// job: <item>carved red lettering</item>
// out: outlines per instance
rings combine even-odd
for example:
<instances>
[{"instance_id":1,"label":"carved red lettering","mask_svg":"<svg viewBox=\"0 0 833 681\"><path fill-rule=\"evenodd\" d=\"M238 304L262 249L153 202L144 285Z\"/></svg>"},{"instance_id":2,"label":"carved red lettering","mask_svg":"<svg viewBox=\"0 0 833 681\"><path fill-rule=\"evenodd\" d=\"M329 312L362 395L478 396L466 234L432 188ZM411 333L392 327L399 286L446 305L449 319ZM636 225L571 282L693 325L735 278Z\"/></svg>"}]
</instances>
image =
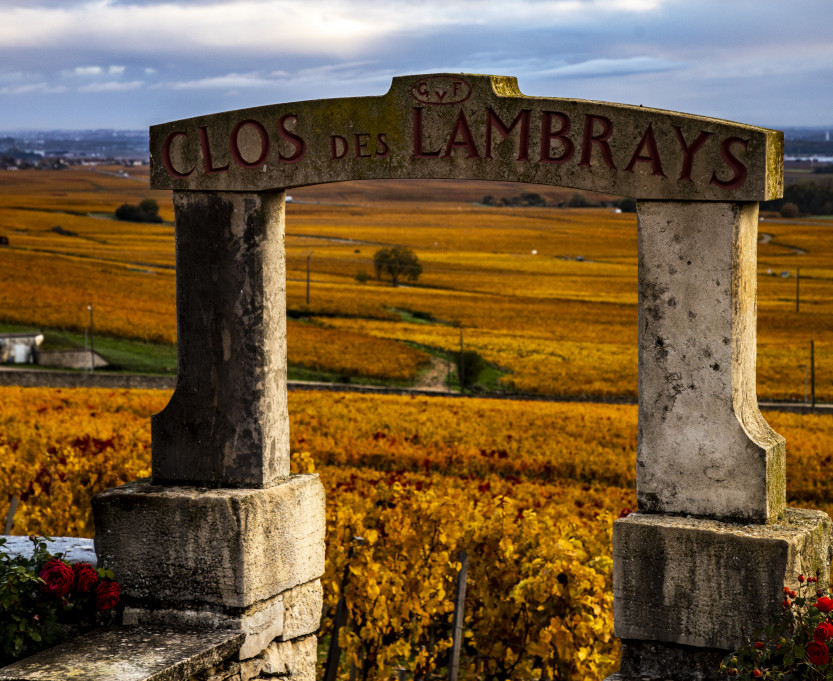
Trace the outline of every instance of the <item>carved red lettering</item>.
<instances>
[{"instance_id":1,"label":"carved red lettering","mask_svg":"<svg viewBox=\"0 0 833 681\"><path fill-rule=\"evenodd\" d=\"M167 172L174 178L183 178L189 176L194 170L196 166L192 167L189 171L183 173L176 170L173 166L170 153L171 146L175 138L182 136L187 138L187 134L182 131L176 131L169 134L165 139L162 146L162 162Z\"/></svg>"},{"instance_id":2,"label":"carved red lettering","mask_svg":"<svg viewBox=\"0 0 833 681\"><path fill-rule=\"evenodd\" d=\"M609 168L616 169L612 156L611 150L607 140L611 137L613 130L613 125L609 118L600 115L586 114L583 138L581 159L579 165L584 166L592 166L591 161L592 149L594 145L598 146L601 152L603 160ZM594 129L596 122L602 123L602 131L598 134L594 134Z\"/></svg>"},{"instance_id":3,"label":"carved red lettering","mask_svg":"<svg viewBox=\"0 0 833 681\"><path fill-rule=\"evenodd\" d=\"M504 139L508 137L518 124L520 124L520 130L517 160L529 160L529 126L530 110L521 110L509 126L507 127L490 106L487 111L486 138L486 158L492 158L492 130L494 126Z\"/></svg>"},{"instance_id":4,"label":"carved red lettering","mask_svg":"<svg viewBox=\"0 0 833 681\"><path fill-rule=\"evenodd\" d=\"M256 168L264 163L269 153L270 148L270 144L267 132L263 125L257 121L250 119L239 122L231 132L230 145L232 157L239 166L245 168ZM254 127L260 138L261 150L259 155L256 160L252 162L246 161L242 154L240 149L238 136L244 126L249 126Z\"/></svg>"},{"instance_id":5,"label":"carved red lettering","mask_svg":"<svg viewBox=\"0 0 833 681\"><path fill-rule=\"evenodd\" d=\"M746 166L736 157L731 153L731 146L736 143L742 145L743 149L747 151L748 145L748 141L738 137L729 137L721 143L720 153L722 160L734 171L734 175L727 182L722 181L717 177L716 172L713 172L710 182L726 190L734 190L739 188L745 183L748 173Z\"/></svg>"},{"instance_id":6,"label":"carved red lettering","mask_svg":"<svg viewBox=\"0 0 833 681\"><path fill-rule=\"evenodd\" d=\"M467 152L467 158L479 158L480 156L475 144L472 134L463 109L459 113L444 153L442 157L446 158L450 157L453 150L457 148L465 148ZM459 135L462 135L462 139L458 141Z\"/></svg>"},{"instance_id":7,"label":"carved red lettering","mask_svg":"<svg viewBox=\"0 0 833 681\"><path fill-rule=\"evenodd\" d=\"M370 158L371 154L367 150L368 139L370 138L370 133L354 133L355 145L356 145L355 154L355 158ZM361 138L369 138L363 140Z\"/></svg>"},{"instance_id":8,"label":"carved red lettering","mask_svg":"<svg viewBox=\"0 0 833 681\"><path fill-rule=\"evenodd\" d=\"M471 94L471 87L464 79L448 74L438 74L428 76L414 83L411 88L411 95L417 102L434 106L446 106L460 103L468 99Z\"/></svg>"},{"instance_id":9,"label":"carved red lettering","mask_svg":"<svg viewBox=\"0 0 833 681\"><path fill-rule=\"evenodd\" d=\"M652 174L657 176L666 177L663 171L660 157L656 142L655 136L652 128L652 124L649 124L636 148L625 170L627 172L634 172L633 168L637 162L642 163L651 163ZM647 154L643 153L647 150Z\"/></svg>"},{"instance_id":10,"label":"carved red lettering","mask_svg":"<svg viewBox=\"0 0 833 681\"><path fill-rule=\"evenodd\" d=\"M423 136L422 113L423 109L420 107L413 107L413 158L422 159L435 158L439 156L441 150L431 151L425 151L423 148Z\"/></svg>"},{"instance_id":11,"label":"carved red lettering","mask_svg":"<svg viewBox=\"0 0 833 681\"><path fill-rule=\"evenodd\" d=\"M571 139L567 136L571 129L571 119L565 114L560 112L542 111L542 118L540 160L545 163L564 163L570 160L574 155L575 147ZM559 156L553 157L551 146L552 140L560 140L563 150ZM560 123L559 130L552 131L552 119L558 119Z\"/></svg>"},{"instance_id":12,"label":"carved red lettering","mask_svg":"<svg viewBox=\"0 0 833 681\"><path fill-rule=\"evenodd\" d=\"M378 147L375 152L375 156L382 158L389 156L389 148L386 141L386 133L377 133L377 139Z\"/></svg>"},{"instance_id":13,"label":"carved red lettering","mask_svg":"<svg viewBox=\"0 0 833 681\"><path fill-rule=\"evenodd\" d=\"M297 123L298 117L294 114L286 114L279 119L278 132L282 139L292 144L295 150L291 155L285 157L280 151L278 152L279 162L289 164L298 162L304 157L306 150L306 144L303 138L291 131L286 127L287 121L293 120Z\"/></svg>"},{"instance_id":14,"label":"carved red lettering","mask_svg":"<svg viewBox=\"0 0 833 681\"><path fill-rule=\"evenodd\" d=\"M203 126L198 129L199 134L205 171L205 175L209 175L227 171L229 164L219 167L214 167L210 147L207 130L206 126Z\"/></svg>"},{"instance_id":15,"label":"carved red lettering","mask_svg":"<svg viewBox=\"0 0 833 681\"><path fill-rule=\"evenodd\" d=\"M680 174L679 181L693 181L691 177L694 156L702 147L713 133L702 131L691 145L687 145L680 126L673 126L679 143L684 155L682 169Z\"/></svg>"},{"instance_id":16,"label":"carved red lettering","mask_svg":"<svg viewBox=\"0 0 833 681\"><path fill-rule=\"evenodd\" d=\"M330 135L330 141L331 153L332 159L340 159L346 156L349 147L347 139L339 135Z\"/></svg>"}]
</instances>

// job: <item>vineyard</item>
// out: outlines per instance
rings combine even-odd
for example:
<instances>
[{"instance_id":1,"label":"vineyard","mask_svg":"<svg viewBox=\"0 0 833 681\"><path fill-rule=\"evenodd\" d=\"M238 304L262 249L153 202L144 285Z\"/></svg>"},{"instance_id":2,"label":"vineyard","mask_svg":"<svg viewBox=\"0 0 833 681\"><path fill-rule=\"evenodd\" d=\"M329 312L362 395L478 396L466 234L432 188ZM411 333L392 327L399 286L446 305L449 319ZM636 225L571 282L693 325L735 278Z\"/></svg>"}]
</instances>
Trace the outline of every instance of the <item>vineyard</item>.
<instances>
[{"instance_id":1,"label":"vineyard","mask_svg":"<svg viewBox=\"0 0 833 681\"><path fill-rule=\"evenodd\" d=\"M446 665L459 552L469 555L461 674L464 679L601 680L617 667L619 650L612 632L611 531L613 520L635 507L636 407L622 404L557 403L297 392L289 395L293 471L318 473L327 491L327 557L321 649L335 635L343 650L340 679L388 680L398 668L423 679ZM604 208L482 205L470 186L423 182L411 186L374 184L300 190L287 206L287 262L288 350L291 367L344 380L405 384L416 382L437 357L452 358L465 346L491 365L495 391L610 399L637 397L637 279L636 216ZM0 269L0 325L84 332L91 303L95 304L97 334L170 345L176 342L173 217L169 194L148 192L146 170L76 170L0 173ZM18 498L13 533L92 536L91 495L150 473L150 416L166 406L169 392L0 388L0 504ZM765 217L759 249L759 397L802 400L807 389L810 341L815 341L815 394L819 401L833 401L833 234L828 220L781 221ZM787 438L789 504L833 512L833 424L829 416L767 413L768 421ZM375 251L402 244L417 253L424 270L418 281L398 287L357 274L372 275ZM114 209L146 198L159 200L164 224L115 222ZM481 190L504 198L524 189L496 185ZM346 626L334 632L336 605L344 597ZM547 189L549 203L565 198Z\"/></svg>"},{"instance_id":2,"label":"vineyard","mask_svg":"<svg viewBox=\"0 0 833 681\"><path fill-rule=\"evenodd\" d=\"M339 638L345 651L341 677L346 679L352 664L358 679L387 679L397 667L423 674L446 664L458 551L466 551L470 557L464 624L463 677L469 679L602 679L617 666L618 642L612 637L611 522L635 504L636 407L628 406L381 396L334 393L290 393L292 470L319 473L327 491L327 557L322 648L330 635L337 601L343 592L349 616ZM0 388L0 495L20 498L13 532L93 536L89 498L98 491L150 473L150 415L163 407L171 395L163 392ZM770 413L769 421L788 440L788 496L790 505L833 511L833 427L828 416Z\"/></svg>"},{"instance_id":3,"label":"vineyard","mask_svg":"<svg viewBox=\"0 0 833 681\"><path fill-rule=\"evenodd\" d=\"M287 302L289 310L289 359L292 366L344 380L415 382L433 355L447 358L462 348L476 352L491 365L497 378L492 390L578 397L636 398L637 266L635 214L616 213L610 208L499 207L478 204L469 184L415 183L409 200L400 184L302 189L287 206ZM81 331L88 325L87 304L94 303L97 334L172 344L176 340L173 224L145 224L114 221L113 212L121 203L153 198L160 201L162 218L173 219L169 194L146 190L146 170L130 169L136 177L122 177L112 171L73 170L0 172L0 233L10 244L0 247L0 324ZM833 401L833 236L829 220L784 220L767 217L760 227L759 264L759 394L762 399L804 400L809 387L810 341L814 341L815 390L818 401ZM418 281L397 287L373 278L373 253L394 244L407 246L418 255L424 271ZM481 192L520 192L501 185L485 185ZM364 284L355 278L362 273L370 277Z\"/></svg>"}]
</instances>

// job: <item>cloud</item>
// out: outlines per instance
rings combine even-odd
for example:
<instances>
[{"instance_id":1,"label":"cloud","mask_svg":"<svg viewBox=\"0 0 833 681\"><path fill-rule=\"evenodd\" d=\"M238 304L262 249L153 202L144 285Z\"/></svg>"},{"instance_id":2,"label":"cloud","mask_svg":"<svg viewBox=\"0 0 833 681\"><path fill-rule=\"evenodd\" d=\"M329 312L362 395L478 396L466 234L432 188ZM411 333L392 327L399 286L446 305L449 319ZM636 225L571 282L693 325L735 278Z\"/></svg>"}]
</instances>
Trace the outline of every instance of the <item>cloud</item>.
<instances>
[{"instance_id":1,"label":"cloud","mask_svg":"<svg viewBox=\"0 0 833 681\"><path fill-rule=\"evenodd\" d=\"M125 66L121 66L111 65L108 69L108 73L111 75L119 75L123 74L125 70Z\"/></svg>"},{"instance_id":2,"label":"cloud","mask_svg":"<svg viewBox=\"0 0 833 681\"><path fill-rule=\"evenodd\" d=\"M40 82L36 83L30 83L23 85L8 86L0 88L0 95L15 95L38 94L57 94L65 92L69 89L64 86L52 86L45 82Z\"/></svg>"},{"instance_id":3,"label":"cloud","mask_svg":"<svg viewBox=\"0 0 833 681\"><path fill-rule=\"evenodd\" d=\"M121 92L135 90L140 88L144 85L144 81L131 81L127 82L121 81L107 81L109 82L93 83L83 86L78 89L79 92L93 93L102 92Z\"/></svg>"},{"instance_id":4,"label":"cloud","mask_svg":"<svg viewBox=\"0 0 833 681\"><path fill-rule=\"evenodd\" d=\"M5 8L0 33L0 46L41 48L45 45L77 46L86 44L136 52L182 51L201 46L223 51L262 52L302 55L338 55L344 57L373 51L399 36L421 35L428 38L434 31L460 27L493 25L507 28L554 27L564 30L576 25L590 25L623 14L639 15L656 10L669 0L536 0L529 2L508 2L504 0L457 0L451 3L440 0L397 0L358 2L350 0L323 0L299 3L293 0L226 0L209 3L185 2L114 2L110 0L70 0L59 4L15 4Z\"/></svg>"},{"instance_id":5,"label":"cloud","mask_svg":"<svg viewBox=\"0 0 833 681\"><path fill-rule=\"evenodd\" d=\"M102 67L98 66L82 66L76 67L72 70L73 75L84 76L92 76L99 75L103 73Z\"/></svg>"},{"instance_id":6,"label":"cloud","mask_svg":"<svg viewBox=\"0 0 833 681\"><path fill-rule=\"evenodd\" d=\"M242 88L259 88L274 85L276 81L263 77L257 73L230 73L225 75L209 77L186 81L161 82L153 86L157 88L166 88L174 90L196 90Z\"/></svg>"},{"instance_id":7,"label":"cloud","mask_svg":"<svg viewBox=\"0 0 833 681\"><path fill-rule=\"evenodd\" d=\"M544 70L537 72L541 76L554 76L568 78L592 78L664 72L685 68L687 64L683 62L671 61L652 57L641 56L621 59L595 59L573 64L568 64Z\"/></svg>"}]
</instances>

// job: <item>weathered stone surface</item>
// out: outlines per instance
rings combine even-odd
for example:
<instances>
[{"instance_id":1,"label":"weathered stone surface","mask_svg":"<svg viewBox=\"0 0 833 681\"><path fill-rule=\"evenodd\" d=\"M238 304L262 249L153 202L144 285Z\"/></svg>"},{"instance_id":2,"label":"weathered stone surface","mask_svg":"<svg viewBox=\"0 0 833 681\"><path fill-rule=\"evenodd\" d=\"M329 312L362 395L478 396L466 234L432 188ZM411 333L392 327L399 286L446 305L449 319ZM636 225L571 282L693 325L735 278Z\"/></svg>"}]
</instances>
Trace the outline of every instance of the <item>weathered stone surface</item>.
<instances>
[{"instance_id":1,"label":"weathered stone surface","mask_svg":"<svg viewBox=\"0 0 833 681\"><path fill-rule=\"evenodd\" d=\"M236 608L245 608L274 597L286 590L319 578L324 572L324 491L317 475L297 475L269 489L203 489L191 487L164 487L142 480L95 495L92 502L97 531L95 541L100 566L112 568L118 576L130 605L187 608L195 604L214 604Z\"/></svg>"},{"instance_id":2,"label":"weathered stone surface","mask_svg":"<svg viewBox=\"0 0 833 681\"><path fill-rule=\"evenodd\" d=\"M235 631L200 632L138 627L126 627L95 631L59 645L0 669L0 680L9 681L148 681L186 681L195 675L231 657L236 651L243 636Z\"/></svg>"},{"instance_id":3,"label":"weathered stone surface","mask_svg":"<svg viewBox=\"0 0 833 681\"><path fill-rule=\"evenodd\" d=\"M127 606L124 610L122 621L125 626L142 625L214 630L221 629L241 631L245 635L237 655L237 659L244 660L257 656L274 640L280 637L284 630L284 608L283 595L278 596L245 609L226 610L205 606L199 609L144 608Z\"/></svg>"},{"instance_id":4,"label":"weathered stone surface","mask_svg":"<svg viewBox=\"0 0 833 681\"><path fill-rule=\"evenodd\" d=\"M385 96L296 102L234 111L152 126L150 143L152 187L159 189L218 191L255 191L357 179L415 178L457 178L523 182L579 188L645 199L752 201L780 197L783 179L783 135L779 132L713 119L641 107L567 99L525 97L512 77L463 74L396 77Z\"/></svg>"},{"instance_id":5,"label":"weathered stone surface","mask_svg":"<svg viewBox=\"0 0 833 681\"><path fill-rule=\"evenodd\" d=\"M155 482L235 487L268 487L289 473L289 429L286 396L286 336L284 222L284 193L226 194L175 193L176 222L178 373L176 392L164 410L152 418L153 476Z\"/></svg>"},{"instance_id":6,"label":"weathered stone surface","mask_svg":"<svg viewBox=\"0 0 833 681\"><path fill-rule=\"evenodd\" d=\"M280 637L284 640L292 639L311 634L317 631L320 625L323 603L323 588L319 579L314 581L294 588L283 594L283 631Z\"/></svg>"},{"instance_id":7,"label":"weathered stone surface","mask_svg":"<svg viewBox=\"0 0 833 681\"><path fill-rule=\"evenodd\" d=\"M726 675L719 672L720 663L728 651L663 643L653 641L625 640L622 643L621 664L619 672L607 678L606 681L726 681Z\"/></svg>"},{"instance_id":8,"label":"weathered stone surface","mask_svg":"<svg viewBox=\"0 0 833 681\"><path fill-rule=\"evenodd\" d=\"M789 508L781 522L767 525L745 525L677 516L635 513L615 522L613 532L614 632L621 639L640 639L727 650L735 648L743 639L743 628L748 633L767 623L772 614L778 611L784 584L798 588L798 574L818 576L822 588L827 583L833 550L833 523L824 512Z\"/></svg>"},{"instance_id":9,"label":"weathered stone surface","mask_svg":"<svg viewBox=\"0 0 833 681\"><path fill-rule=\"evenodd\" d=\"M757 204L690 202L638 202L639 234L639 438L637 461L637 495L640 511L683 514L766 523L782 513L786 504L784 439L770 428L758 410L756 391L756 320Z\"/></svg>"},{"instance_id":10,"label":"weathered stone surface","mask_svg":"<svg viewBox=\"0 0 833 681\"><path fill-rule=\"evenodd\" d=\"M304 638L272 643L264 653L262 672L267 675L278 676L287 675L291 681L316 681L317 636L308 636Z\"/></svg>"}]
</instances>

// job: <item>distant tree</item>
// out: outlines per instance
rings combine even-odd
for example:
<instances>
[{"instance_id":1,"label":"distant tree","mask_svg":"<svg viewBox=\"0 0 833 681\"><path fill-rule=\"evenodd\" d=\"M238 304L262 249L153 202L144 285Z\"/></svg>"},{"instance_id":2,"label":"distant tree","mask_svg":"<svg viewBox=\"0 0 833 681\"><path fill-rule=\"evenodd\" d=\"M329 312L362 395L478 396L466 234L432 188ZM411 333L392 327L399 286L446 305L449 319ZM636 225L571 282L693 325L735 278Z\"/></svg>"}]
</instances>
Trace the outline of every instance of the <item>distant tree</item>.
<instances>
[{"instance_id":1,"label":"distant tree","mask_svg":"<svg viewBox=\"0 0 833 681\"><path fill-rule=\"evenodd\" d=\"M483 371L487 368L488 364L476 351L469 350L455 356L455 362L461 387L465 389L471 389L475 384Z\"/></svg>"},{"instance_id":2,"label":"distant tree","mask_svg":"<svg viewBox=\"0 0 833 681\"><path fill-rule=\"evenodd\" d=\"M575 207L579 208L583 207L587 207L591 205L584 195L580 193L573 193L569 199L564 203L564 206L569 207Z\"/></svg>"},{"instance_id":3,"label":"distant tree","mask_svg":"<svg viewBox=\"0 0 833 681\"><path fill-rule=\"evenodd\" d=\"M163 222L159 212L159 207L156 201L152 199L143 199L138 206L126 203L121 205L115 212L115 216L118 220L134 222L155 223Z\"/></svg>"},{"instance_id":4,"label":"distant tree","mask_svg":"<svg viewBox=\"0 0 833 681\"><path fill-rule=\"evenodd\" d=\"M418 258L409 248L398 246L390 248L381 249L374 254L374 266L377 279L381 280L383 277L390 278L394 287L398 285L400 278L405 277L411 281L416 281L422 272L422 266L419 262Z\"/></svg>"},{"instance_id":5,"label":"distant tree","mask_svg":"<svg viewBox=\"0 0 833 681\"><path fill-rule=\"evenodd\" d=\"M794 203L788 202L783 204L779 212L782 217L787 218L795 218L799 216L800 212L798 206Z\"/></svg>"},{"instance_id":6,"label":"distant tree","mask_svg":"<svg viewBox=\"0 0 833 681\"><path fill-rule=\"evenodd\" d=\"M365 284L368 280L370 278L367 272L361 269L355 276L355 280L361 284Z\"/></svg>"},{"instance_id":7,"label":"distant tree","mask_svg":"<svg viewBox=\"0 0 833 681\"><path fill-rule=\"evenodd\" d=\"M522 193L520 196L521 200L525 205L530 206L546 206L546 199L537 193L527 192L529 193Z\"/></svg>"},{"instance_id":8,"label":"distant tree","mask_svg":"<svg viewBox=\"0 0 833 681\"><path fill-rule=\"evenodd\" d=\"M820 177L816 180L795 182L784 186L783 198L760 203L760 209L778 211L789 202L795 204L801 214L818 215L828 215L833 214L833 178L827 177Z\"/></svg>"}]
</instances>

